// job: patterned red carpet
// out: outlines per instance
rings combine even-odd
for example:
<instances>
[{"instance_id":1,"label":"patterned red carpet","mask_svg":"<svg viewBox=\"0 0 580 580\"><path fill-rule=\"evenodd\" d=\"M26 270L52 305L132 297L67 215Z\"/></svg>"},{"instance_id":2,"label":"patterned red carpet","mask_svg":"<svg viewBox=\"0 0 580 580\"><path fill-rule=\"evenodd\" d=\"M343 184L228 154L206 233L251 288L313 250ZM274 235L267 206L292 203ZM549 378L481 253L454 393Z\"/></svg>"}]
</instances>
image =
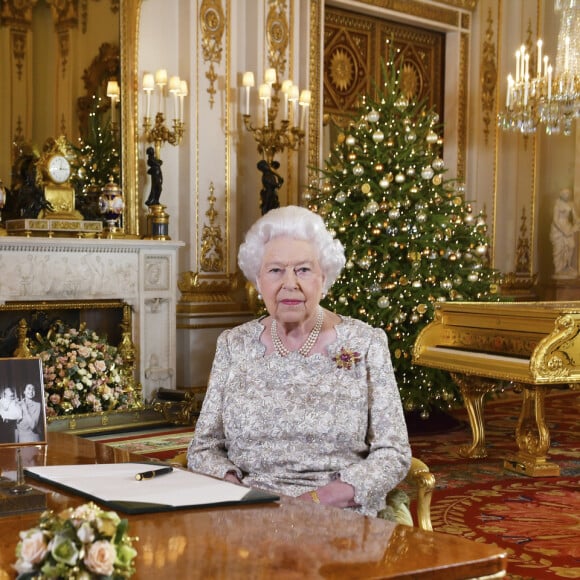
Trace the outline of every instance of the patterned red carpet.
<instances>
[{"instance_id":1,"label":"patterned red carpet","mask_svg":"<svg viewBox=\"0 0 580 580\"><path fill-rule=\"evenodd\" d=\"M496 400L488 402L485 409L486 437L489 456L485 459L465 460L456 453L459 445L471 442L471 434L464 409L455 413L455 417L461 420L463 427L444 434L426 436L411 435L413 453L428 464L438 481L432 504L432 517L434 530L465 537L475 541L495 544L507 550L509 555L508 574L511 579L547 580L580 578L580 442L578 435L579 392L554 390L546 398L546 417L551 437L550 459L561 467L561 477L532 478L505 471L502 466L504 454L516 451L515 434L521 400L518 395L509 393Z\"/></svg>"},{"instance_id":2,"label":"patterned red carpet","mask_svg":"<svg viewBox=\"0 0 580 580\"><path fill-rule=\"evenodd\" d=\"M507 550L509 555L508 576L512 580L548 580L580 578L580 441L578 437L578 412L580 408L580 392L555 390L546 397L546 416L551 436L550 459L561 467L561 477L532 478L505 471L502 466L504 454L516 451L515 434L521 398L508 392L485 406L486 438L489 456L479 460L466 460L457 455L459 445L472 442L465 410L454 412L457 422L451 431L435 434L411 434L413 454L428 464L438 481L432 504L432 518L435 531L463 536L475 541L495 544ZM107 444L141 454L145 457L166 460L185 450L192 436L192 427L142 434L118 435L106 440Z\"/></svg>"}]
</instances>

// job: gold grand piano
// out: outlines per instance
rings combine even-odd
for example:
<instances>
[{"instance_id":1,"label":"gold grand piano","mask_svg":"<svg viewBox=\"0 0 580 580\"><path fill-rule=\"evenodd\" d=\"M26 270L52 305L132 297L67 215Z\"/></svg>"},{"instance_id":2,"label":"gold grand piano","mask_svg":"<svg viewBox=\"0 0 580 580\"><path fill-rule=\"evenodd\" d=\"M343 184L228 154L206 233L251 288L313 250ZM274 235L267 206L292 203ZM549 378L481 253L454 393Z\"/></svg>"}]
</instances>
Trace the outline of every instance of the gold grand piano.
<instances>
[{"instance_id":1,"label":"gold grand piano","mask_svg":"<svg viewBox=\"0 0 580 580\"><path fill-rule=\"evenodd\" d=\"M434 320L420 332L413 349L413 364L448 370L458 385L467 409L473 437L472 445L460 448L460 454L473 458L486 457L483 409L484 396L498 387L501 382L509 382L524 396L516 430L517 454L504 460L505 469L531 476L555 476L560 474L559 466L546 460L551 438L544 417L544 395L555 385L575 386L580 380L580 302L535 302L497 303L455 302L436 305Z\"/></svg>"}]
</instances>

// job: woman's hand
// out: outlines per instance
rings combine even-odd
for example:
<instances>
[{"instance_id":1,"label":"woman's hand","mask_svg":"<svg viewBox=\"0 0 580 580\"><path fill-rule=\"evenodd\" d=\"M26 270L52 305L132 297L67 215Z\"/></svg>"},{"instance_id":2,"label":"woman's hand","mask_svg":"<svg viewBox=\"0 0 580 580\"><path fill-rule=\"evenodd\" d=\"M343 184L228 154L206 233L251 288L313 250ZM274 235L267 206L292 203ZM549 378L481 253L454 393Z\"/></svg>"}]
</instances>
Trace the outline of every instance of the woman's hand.
<instances>
[{"instance_id":1,"label":"woman's hand","mask_svg":"<svg viewBox=\"0 0 580 580\"><path fill-rule=\"evenodd\" d=\"M351 507L357 507L358 505L354 500L355 492L355 488L351 485L338 479L336 479L317 489L315 493L307 492L298 496L298 499L312 503L318 503L342 508ZM319 501L317 502L316 497Z\"/></svg>"}]
</instances>

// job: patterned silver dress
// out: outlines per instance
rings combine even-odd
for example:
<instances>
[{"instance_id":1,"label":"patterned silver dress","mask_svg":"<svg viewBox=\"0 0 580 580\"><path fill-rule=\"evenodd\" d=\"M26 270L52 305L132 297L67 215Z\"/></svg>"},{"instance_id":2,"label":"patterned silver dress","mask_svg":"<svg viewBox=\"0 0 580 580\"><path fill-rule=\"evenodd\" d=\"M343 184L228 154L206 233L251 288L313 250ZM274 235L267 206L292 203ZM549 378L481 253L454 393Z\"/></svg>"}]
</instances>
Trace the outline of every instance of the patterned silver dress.
<instances>
[{"instance_id":1,"label":"patterned silver dress","mask_svg":"<svg viewBox=\"0 0 580 580\"><path fill-rule=\"evenodd\" d=\"M327 356L316 353L305 357L294 351L284 358L276 352L265 356L266 347L259 340L264 327L258 319L223 332L219 338L206 396L193 439L188 450L188 465L190 469L221 478L229 471L236 471L245 485L274 491L281 494L296 496L324 485L337 476L354 486L358 513L373 515L385 507L385 495L406 477L410 465L411 453L400 397L396 383L385 333L355 319L342 316L342 322L335 327L336 339L327 349Z\"/></svg>"}]
</instances>

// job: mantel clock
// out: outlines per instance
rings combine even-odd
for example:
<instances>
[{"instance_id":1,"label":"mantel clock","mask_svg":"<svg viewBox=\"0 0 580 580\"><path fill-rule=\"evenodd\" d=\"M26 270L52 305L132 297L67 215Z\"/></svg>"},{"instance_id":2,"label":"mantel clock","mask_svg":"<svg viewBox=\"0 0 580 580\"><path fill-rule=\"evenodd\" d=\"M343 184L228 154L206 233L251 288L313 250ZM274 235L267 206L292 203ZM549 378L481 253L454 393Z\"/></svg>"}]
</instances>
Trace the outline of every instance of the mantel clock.
<instances>
[{"instance_id":1,"label":"mantel clock","mask_svg":"<svg viewBox=\"0 0 580 580\"><path fill-rule=\"evenodd\" d=\"M61 136L57 140L49 139L45 145L42 154L37 163L37 180L44 193L45 199L51 204L52 210L42 210L38 217L42 218L83 220L83 216L75 208L75 190L70 181L71 173L70 148L65 137Z\"/></svg>"}]
</instances>

